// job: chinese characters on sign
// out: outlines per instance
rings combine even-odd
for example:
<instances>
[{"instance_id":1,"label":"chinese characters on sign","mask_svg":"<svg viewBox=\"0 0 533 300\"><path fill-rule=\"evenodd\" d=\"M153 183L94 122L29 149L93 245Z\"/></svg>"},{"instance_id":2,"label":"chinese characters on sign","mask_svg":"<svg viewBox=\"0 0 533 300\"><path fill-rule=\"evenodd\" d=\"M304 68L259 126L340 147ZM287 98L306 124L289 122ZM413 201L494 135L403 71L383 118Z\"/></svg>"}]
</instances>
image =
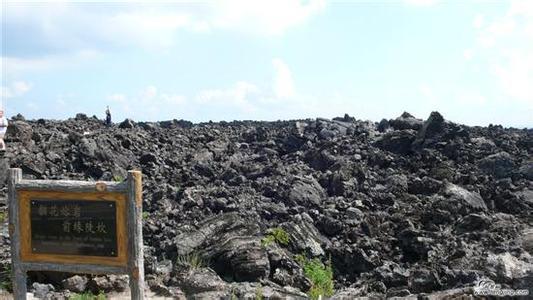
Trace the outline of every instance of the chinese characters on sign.
<instances>
[{"instance_id":1,"label":"chinese characters on sign","mask_svg":"<svg viewBox=\"0 0 533 300\"><path fill-rule=\"evenodd\" d=\"M65 200L47 200L31 199L31 225L32 253L46 253L78 255L105 256L117 256L116 217L116 205L114 201L87 201Z\"/></svg>"}]
</instances>

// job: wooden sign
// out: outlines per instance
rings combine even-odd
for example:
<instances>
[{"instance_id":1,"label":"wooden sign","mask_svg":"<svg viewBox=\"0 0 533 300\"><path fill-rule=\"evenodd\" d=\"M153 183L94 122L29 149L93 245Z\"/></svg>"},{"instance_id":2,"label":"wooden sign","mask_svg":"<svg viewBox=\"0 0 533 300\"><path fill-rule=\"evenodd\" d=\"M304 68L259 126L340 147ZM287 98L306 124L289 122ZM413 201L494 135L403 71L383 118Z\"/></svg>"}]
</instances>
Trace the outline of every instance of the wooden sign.
<instances>
[{"instance_id":1,"label":"wooden sign","mask_svg":"<svg viewBox=\"0 0 533 300\"><path fill-rule=\"evenodd\" d=\"M99 264L126 266L127 262L126 217L126 195L119 193L109 193L101 192L80 194L71 192L19 191L19 212L21 228L21 261L40 261L64 263L69 263L74 261Z\"/></svg>"},{"instance_id":2,"label":"wooden sign","mask_svg":"<svg viewBox=\"0 0 533 300\"><path fill-rule=\"evenodd\" d=\"M53 271L98 274L129 274L132 299L143 299L144 278L143 274L142 227L142 192L141 173L137 171L129 171L127 181L121 183L111 182L56 181L22 180L21 169L10 169L9 192L9 213L13 271L13 290L15 299L26 299L26 271Z\"/></svg>"}]
</instances>

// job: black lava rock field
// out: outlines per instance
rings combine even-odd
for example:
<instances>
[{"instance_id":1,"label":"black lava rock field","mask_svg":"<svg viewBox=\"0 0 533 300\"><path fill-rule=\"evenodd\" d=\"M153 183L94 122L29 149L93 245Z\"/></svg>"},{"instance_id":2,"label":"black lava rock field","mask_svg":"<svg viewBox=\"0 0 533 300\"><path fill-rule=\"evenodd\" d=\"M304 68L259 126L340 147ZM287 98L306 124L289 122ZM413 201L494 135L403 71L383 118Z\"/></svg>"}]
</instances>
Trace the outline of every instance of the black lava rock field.
<instances>
[{"instance_id":1,"label":"black lava rock field","mask_svg":"<svg viewBox=\"0 0 533 300\"><path fill-rule=\"evenodd\" d=\"M480 281L492 281L504 289L528 289L533 297L533 129L516 129L499 126L471 127L447 121L436 111L424 121L404 112L399 118L379 122L361 121L347 115L339 118L268 122L244 121L193 124L187 121L137 122L130 120L106 128L101 120L81 114L69 120L26 120L20 115L12 118L6 137L8 149L0 163L0 199L7 196L6 177L8 167L22 167L24 178L121 181L129 170L136 169L143 172L143 225L146 286L154 294L179 299L303 299L323 294L323 299L352 299L360 297L430 299L450 298L473 294ZM97 276L44 273L34 273L29 277L28 288L46 299L64 299L70 293L87 291L122 292L127 286L127 279L120 276ZM4 223L0 241L0 282L9 283L9 233Z\"/></svg>"}]
</instances>

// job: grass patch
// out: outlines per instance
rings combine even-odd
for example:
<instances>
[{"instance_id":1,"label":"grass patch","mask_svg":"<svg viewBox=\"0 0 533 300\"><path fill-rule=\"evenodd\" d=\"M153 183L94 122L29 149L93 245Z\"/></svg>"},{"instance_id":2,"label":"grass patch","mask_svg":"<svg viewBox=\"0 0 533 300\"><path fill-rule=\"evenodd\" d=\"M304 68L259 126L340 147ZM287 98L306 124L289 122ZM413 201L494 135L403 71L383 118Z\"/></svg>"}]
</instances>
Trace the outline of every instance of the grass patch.
<instances>
[{"instance_id":1,"label":"grass patch","mask_svg":"<svg viewBox=\"0 0 533 300\"><path fill-rule=\"evenodd\" d=\"M271 229L267 234L261 241L261 246L266 247L270 245L275 242L280 245L284 245L285 246L289 244L290 238L288 234L284 229L280 227L276 227L276 228Z\"/></svg>"},{"instance_id":2,"label":"grass patch","mask_svg":"<svg viewBox=\"0 0 533 300\"><path fill-rule=\"evenodd\" d=\"M0 222L5 222L6 220L7 213L4 211L0 211Z\"/></svg>"},{"instance_id":3,"label":"grass patch","mask_svg":"<svg viewBox=\"0 0 533 300\"><path fill-rule=\"evenodd\" d=\"M122 182L124 181L124 177L120 175L115 175L112 177L112 181L117 182Z\"/></svg>"},{"instance_id":4,"label":"grass patch","mask_svg":"<svg viewBox=\"0 0 533 300\"><path fill-rule=\"evenodd\" d=\"M2 270L0 272L0 290L4 290L10 292L12 292L12 286L11 269L11 265L4 265Z\"/></svg>"},{"instance_id":5,"label":"grass patch","mask_svg":"<svg viewBox=\"0 0 533 300\"><path fill-rule=\"evenodd\" d=\"M202 268L206 266L207 262L197 253L189 253L191 254L184 255L180 255L177 257L176 264L179 267L186 268L190 270L194 270Z\"/></svg>"},{"instance_id":6,"label":"grass patch","mask_svg":"<svg viewBox=\"0 0 533 300\"><path fill-rule=\"evenodd\" d=\"M101 290L100 293L97 295L92 294L92 292L87 292L80 294L74 294L69 297L69 300L105 300L107 299L105 295Z\"/></svg>"},{"instance_id":7,"label":"grass patch","mask_svg":"<svg viewBox=\"0 0 533 300\"><path fill-rule=\"evenodd\" d=\"M256 289L255 298L255 300L262 300L264 299L263 295L263 291L262 286L261 286Z\"/></svg>"},{"instance_id":8,"label":"grass patch","mask_svg":"<svg viewBox=\"0 0 533 300\"><path fill-rule=\"evenodd\" d=\"M331 259L326 262L326 264L322 263L318 258L310 259L302 255L296 255L296 261L302 266L305 276L310 280L312 284L308 294L311 299L319 299L319 296L328 297L332 295L334 291L333 276L333 270L331 264Z\"/></svg>"},{"instance_id":9,"label":"grass patch","mask_svg":"<svg viewBox=\"0 0 533 300\"><path fill-rule=\"evenodd\" d=\"M230 296L230 300L238 300L237 296L236 295L234 290L233 289Z\"/></svg>"},{"instance_id":10,"label":"grass patch","mask_svg":"<svg viewBox=\"0 0 533 300\"><path fill-rule=\"evenodd\" d=\"M144 220L148 219L149 215L150 216L149 212L145 211L143 212L142 213L142 219Z\"/></svg>"}]
</instances>

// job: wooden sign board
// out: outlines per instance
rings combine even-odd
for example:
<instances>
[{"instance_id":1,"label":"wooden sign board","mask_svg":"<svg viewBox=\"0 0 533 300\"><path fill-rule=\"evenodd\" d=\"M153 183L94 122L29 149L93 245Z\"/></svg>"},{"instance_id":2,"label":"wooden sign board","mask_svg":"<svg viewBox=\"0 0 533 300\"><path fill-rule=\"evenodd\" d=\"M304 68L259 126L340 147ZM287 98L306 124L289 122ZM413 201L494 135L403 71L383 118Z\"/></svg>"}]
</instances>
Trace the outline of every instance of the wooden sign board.
<instances>
[{"instance_id":1,"label":"wooden sign board","mask_svg":"<svg viewBox=\"0 0 533 300\"><path fill-rule=\"evenodd\" d=\"M69 263L73 262L95 264L123 266L127 266L126 199L126 195L119 193L84 193L37 191L18 191L20 224L21 228L21 261Z\"/></svg>"},{"instance_id":2,"label":"wooden sign board","mask_svg":"<svg viewBox=\"0 0 533 300\"><path fill-rule=\"evenodd\" d=\"M52 271L99 274L129 274L132 299L143 299L142 217L142 185L140 172L130 171L126 182L119 183L113 182L52 181L22 180L21 169L11 169L9 184L9 213L12 254L14 294L16 299L26 299L26 271Z\"/></svg>"}]
</instances>

